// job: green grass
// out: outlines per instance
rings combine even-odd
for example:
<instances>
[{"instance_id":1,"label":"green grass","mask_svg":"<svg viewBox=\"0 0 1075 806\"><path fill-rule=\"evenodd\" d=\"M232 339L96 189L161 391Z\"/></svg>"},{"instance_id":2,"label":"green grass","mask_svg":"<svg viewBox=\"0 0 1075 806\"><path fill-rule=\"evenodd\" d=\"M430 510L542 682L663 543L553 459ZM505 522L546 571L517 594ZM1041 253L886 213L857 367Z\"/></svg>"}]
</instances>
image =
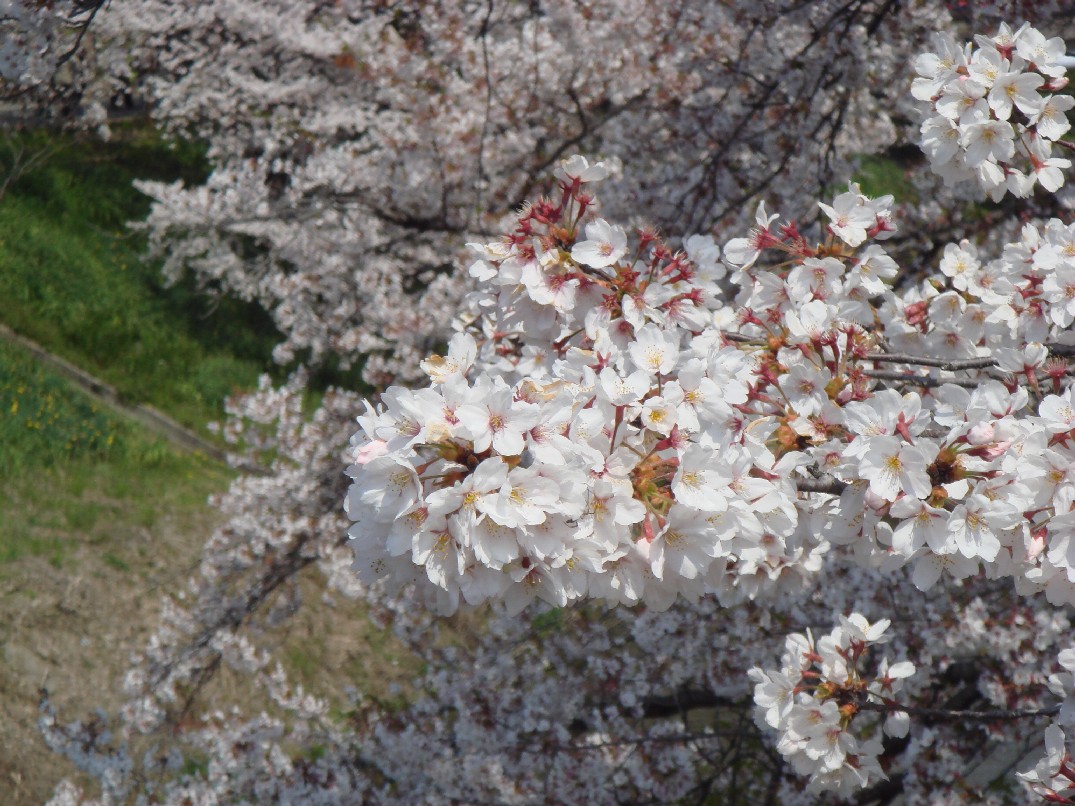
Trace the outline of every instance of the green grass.
<instances>
[{"instance_id":1,"label":"green grass","mask_svg":"<svg viewBox=\"0 0 1075 806\"><path fill-rule=\"evenodd\" d=\"M256 306L229 299L207 300L188 282L165 288L156 263L143 261L144 240L125 226L146 216L150 201L131 186L135 178L200 182L208 170L200 149L189 144L168 144L143 126L119 131L113 142L103 143L43 132L20 135L13 141L0 141L0 176L17 146L28 152L48 148L52 153L40 166L20 177L0 202L0 321L112 384L127 401L149 403L203 433L206 423L222 418L225 397L253 386L259 373L272 369L271 349L280 339L268 316Z\"/></svg>"},{"instance_id":2,"label":"green grass","mask_svg":"<svg viewBox=\"0 0 1075 806\"><path fill-rule=\"evenodd\" d=\"M858 158L857 168L853 179L860 184L862 192L870 197L892 194L896 202L912 203L917 201L917 192L913 184L907 177L906 169L896 159L883 155L863 155Z\"/></svg>"},{"instance_id":3,"label":"green grass","mask_svg":"<svg viewBox=\"0 0 1075 806\"><path fill-rule=\"evenodd\" d=\"M175 518L177 512L204 512L208 496L226 486L231 473L203 457L168 450L163 458L145 460L145 452L154 453L155 442L138 433L126 435L121 448L94 461L84 456L7 477L0 476L4 494L0 499L0 577L17 571L19 561L29 557L46 557L55 568L65 568L69 558L81 548L90 547L109 568L124 572L131 571L130 545L138 543L137 536L160 526L163 519Z\"/></svg>"},{"instance_id":4,"label":"green grass","mask_svg":"<svg viewBox=\"0 0 1075 806\"><path fill-rule=\"evenodd\" d=\"M284 662L286 667L291 674L296 675L302 680L309 680L317 670L320 656L324 654L324 646L322 642L320 646L308 647L291 646L284 653Z\"/></svg>"},{"instance_id":5,"label":"green grass","mask_svg":"<svg viewBox=\"0 0 1075 806\"><path fill-rule=\"evenodd\" d=\"M130 571L130 566L128 562L121 557L112 552L105 552L102 556L102 561L107 565L114 569L125 573Z\"/></svg>"},{"instance_id":6,"label":"green grass","mask_svg":"<svg viewBox=\"0 0 1075 806\"><path fill-rule=\"evenodd\" d=\"M105 564L119 571L129 570L129 561L112 549L123 537L156 526L162 513L185 509L203 510L208 495L225 487L231 472L203 457L180 453L136 424L114 415L63 379L47 371L28 354L11 345L0 342L0 487L0 570L25 557L42 556L61 568L73 549L86 544L101 547Z\"/></svg>"},{"instance_id":7,"label":"green grass","mask_svg":"<svg viewBox=\"0 0 1075 806\"><path fill-rule=\"evenodd\" d=\"M0 446L0 480L81 459L93 460L106 459L126 450L130 430L89 397L75 393L70 384L48 372L27 353L12 345L0 341Z\"/></svg>"}]
</instances>

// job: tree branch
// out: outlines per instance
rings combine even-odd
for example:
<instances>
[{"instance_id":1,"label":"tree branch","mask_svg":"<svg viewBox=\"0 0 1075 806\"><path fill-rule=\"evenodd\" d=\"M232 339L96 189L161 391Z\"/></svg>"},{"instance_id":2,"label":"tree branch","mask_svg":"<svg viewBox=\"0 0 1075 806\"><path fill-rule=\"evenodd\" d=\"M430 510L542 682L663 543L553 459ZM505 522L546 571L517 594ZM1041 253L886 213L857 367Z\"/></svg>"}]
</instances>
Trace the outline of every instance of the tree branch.
<instances>
[{"instance_id":1,"label":"tree branch","mask_svg":"<svg viewBox=\"0 0 1075 806\"><path fill-rule=\"evenodd\" d=\"M708 691L699 689L681 689L670 695L649 697L643 701L642 714L644 718L656 718L672 716L687 711L696 709L720 707L741 709L752 707L752 701L737 700L720 696Z\"/></svg>"},{"instance_id":2,"label":"tree branch","mask_svg":"<svg viewBox=\"0 0 1075 806\"><path fill-rule=\"evenodd\" d=\"M937 368L947 371L957 371L988 368L996 366L996 360L991 357L985 357L973 359L957 360L944 359L895 353L871 353L864 356L863 359L877 363L895 363L914 364Z\"/></svg>"},{"instance_id":3,"label":"tree branch","mask_svg":"<svg viewBox=\"0 0 1075 806\"><path fill-rule=\"evenodd\" d=\"M823 493L835 495L839 495L843 493L849 485L847 483L830 476L825 476L815 479L796 479L796 487L799 492L814 493Z\"/></svg>"},{"instance_id":4,"label":"tree branch","mask_svg":"<svg viewBox=\"0 0 1075 806\"><path fill-rule=\"evenodd\" d=\"M864 370L862 374L868 377L880 380L909 383L919 386L932 388L947 384L951 384L970 389L976 389L982 385L979 381L970 379L941 379L928 376L910 374L906 372L882 370Z\"/></svg>"},{"instance_id":5,"label":"tree branch","mask_svg":"<svg viewBox=\"0 0 1075 806\"><path fill-rule=\"evenodd\" d=\"M880 703L865 703L859 706L859 710L885 713L904 712L914 716L936 719L967 719L988 721L1011 720L1044 716L1054 716L1061 710L1059 705L1041 709L1031 710L1008 709L988 710L974 710L929 708Z\"/></svg>"}]
</instances>

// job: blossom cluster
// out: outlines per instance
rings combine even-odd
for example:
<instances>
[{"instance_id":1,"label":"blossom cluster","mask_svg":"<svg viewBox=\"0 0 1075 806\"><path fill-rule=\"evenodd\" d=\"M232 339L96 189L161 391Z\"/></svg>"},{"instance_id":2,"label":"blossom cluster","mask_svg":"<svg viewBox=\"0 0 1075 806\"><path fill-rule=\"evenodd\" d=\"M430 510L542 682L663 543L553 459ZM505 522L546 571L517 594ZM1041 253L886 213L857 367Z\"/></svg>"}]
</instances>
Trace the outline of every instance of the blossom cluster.
<instances>
[{"instance_id":1,"label":"blossom cluster","mask_svg":"<svg viewBox=\"0 0 1075 806\"><path fill-rule=\"evenodd\" d=\"M1065 357L1072 351L1067 283L1075 230L1055 219L1042 227L1027 225L999 258L983 265L970 242L948 245L935 274L893 290L899 268L881 244L895 233L890 197L869 199L854 185L821 208L829 222L819 243L759 207L753 232L720 248L709 238L692 237L676 252L644 228L632 236L598 216L590 187L606 170L575 157L564 164L559 198L533 202L505 240L479 247L472 273L484 286L471 297L473 314L447 351L422 363L432 384L415 392L394 386L358 422L347 505L357 566L368 579L391 576L397 584L420 580L443 611L502 597L514 611L538 598L558 606L586 597L663 608L713 592L723 604L803 591L837 547L847 547L858 564L890 572L910 564L914 586L929 591L942 578L1009 577L1023 594L1044 590L1050 603L1073 602L1072 524L1075 400ZM839 787L848 781L835 759L851 755L859 786L871 778L867 751L833 755L799 754L801 734L783 743L801 770L813 763L818 785Z\"/></svg>"},{"instance_id":2,"label":"blossom cluster","mask_svg":"<svg viewBox=\"0 0 1075 806\"><path fill-rule=\"evenodd\" d=\"M1045 731L1044 740L1046 753L1032 769L1019 773L1020 779L1035 793L1045 798L1046 802L1075 804L1075 763L1069 751L1065 731L1069 734L1075 727L1075 648L1069 647L1059 653L1059 663L1062 671L1049 676L1049 686L1053 694L1063 699L1054 721Z\"/></svg>"},{"instance_id":3,"label":"blossom cluster","mask_svg":"<svg viewBox=\"0 0 1075 806\"><path fill-rule=\"evenodd\" d=\"M863 615L855 613L840 619L840 625L815 642L810 633L789 635L779 670L750 669L749 676L755 683L756 720L780 733L776 748L800 773L811 777L811 785L819 789L846 791L861 788L885 776L876 758L882 753L882 740L873 724L867 738L856 736L850 729L853 723L858 727L871 704L881 711L899 704L892 698L916 669L908 660L891 664L885 655L871 675L864 668L870 646L887 642L888 619L871 624ZM908 735L909 714L894 708L883 721L883 734L898 738Z\"/></svg>"},{"instance_id":4,"label":"blossom cluster","mask_svg":"<svg viewBox=\"0 0 1075 806\"><path fill-rule=\"evenodd\" d=\"M0 5L0 97L11 95L47 81L51 78L57 61L63 54L60 48L67 30L72 29L78 24L80 15L84 14L90 4L69 0L65 2L44 4L22 0L1 0Z\"/></svg>"},{"instance_id":5,"label":"blossom cluster","mask_svg":"<svg viewBox=\"0 0 1075 806\"><path fill-rule=\"evenodd\" d=\"M52 28L41 19L52 13L44 7L31 7L18 0L6 0L0 6L0 24L7 35L0 42L0 77L5 85L23 85L40 82L46 78L45 60L41 57L48 49L48 34Z\"/></svg>"},{"instance_id":6,"label":"blossom cluster","mask_svg":"<svg viewBox=\"0 0 1075 806\"><path fill-rule=\"evenodd\" d=\"M1053 146L1070 128L1066 113L1075 103L1071 95L1059 93L1069 83L1064 71L1075 63L1068 55L1062 38L1048 38L1026 23L1014 31L1004 23L995 36L976 35L976 44L958 45L949 34L936 34L933 51L919 55L914 64L918 75L912 86L913 97L930 104L932 114L921 124L922 146L934 169L949 184L969 182L980 187L996 202L1008 192L1020 198L1031 195L1037 183L1052 193L1064 184L1063 169L1070 167L1070 159L1053 156Z\"/></svg>"},{"instance_id":7,"label":"blossom cluster","mask_svg":"<svg viewBox=\"0 0 1075 806\"><path fill-rule=\"evenodd\" d=\"M827 241L813 247L792 223L777 229L762 207L754 234L726 245L737 314L720 302L724 270L711 239L689 238L684 252L673 252L644 230L630 247L625 233L601 219L581 224L592 199L581 178L596 167L570 163L560 199L530 206L509 240L484 247L472 271L488 288L473 299L484 329L482 350L467 332L454 337L447 357L423 363L433 382L415 393L395 386L360 421L348 505L360 562L378 568L420 566L455 607L460 591L470 604L501 595L544 598L557 606L584 596L667 607L676 598L715 592L729 602L803 584L832 544L854 545L867 563L914 564L914 584L927 590L946 572L959 579L977 573L984 563L1030 587L1046 587L1050 601L1070 601L1067 506L1071 492L1072 393L1064 360L1050 357L1044 340L1062 353L1070 300L1059 286L1071 263L1061 246L1075 231L1054 220L1042 232L1032 227L983 271L968 243L947 248L939 277L895 293L886 286L897 267L879 244L894 231L886 199L868 200L854 187L822 208L831 219ZM907 358L894 350L967 361L978 379L970 391L956 379L902 372L878 386L875 367ZM759 269L758 259L775 252L783 262ZM800 494L825 478L833 484L811 496Z\"/></svg>"},{"instance_id":8,"label":"blossom cluster","mask_svg":"<svg viewBox=\"0 0 1075 806\"><path fill-rule=\"evenodd\" d=\"M472 299L485 327L479 376L477 342L466 332L453 337L447 357L423 362L432 385L415 393L395 386L382 395L382 411L369 407L355 444L354 483L347 498L359 563L377 570L391 566L405 579L420 565L450 612L462 596L470 604L505 595L519 607L537 596L558 606L585 596L668 607L680 593L689 599L722 588L729 597L740 584L745 596L781 577L785 558L808 567L821 545L797 529L792 488L775 473L751 476L757 466L768 472L776 461L760 437L737 442L732 405L748 401L752 366L740 349L723 343L712 323L722 310L715 284L725 273L712 238L689 238L685 252L673 252L648 231L629 247L626 232L599 218L582 224L595 201L586 188L606 171L577 157L565 164L560 199L539 201L525 211L509 241L478 248L481 256L470 271L489 289Z\"/></svg>"}]
</instances>

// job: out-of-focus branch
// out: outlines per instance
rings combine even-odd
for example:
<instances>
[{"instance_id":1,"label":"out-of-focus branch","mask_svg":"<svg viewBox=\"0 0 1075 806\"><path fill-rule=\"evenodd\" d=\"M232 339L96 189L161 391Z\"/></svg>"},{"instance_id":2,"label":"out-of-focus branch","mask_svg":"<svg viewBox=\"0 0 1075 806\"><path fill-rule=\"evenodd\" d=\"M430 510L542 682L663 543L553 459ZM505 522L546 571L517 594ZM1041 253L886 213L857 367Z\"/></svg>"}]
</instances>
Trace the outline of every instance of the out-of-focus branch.
<instances>
[{"instance_id":1,"label":"out-of-focus branch","mask_svg":"<svg viewBox=\"0 0 1075 806\"><path fill-rule=\"evenodd\" d=\"M866 703L859 706L859 710L888 713L905 712L911 715L933 719L993 721L1055 716L1061 710L1059 705L1041 709L1022 710L1017 709L973 710L916 707L893 703Z\"/></svg>"}]
</instances>

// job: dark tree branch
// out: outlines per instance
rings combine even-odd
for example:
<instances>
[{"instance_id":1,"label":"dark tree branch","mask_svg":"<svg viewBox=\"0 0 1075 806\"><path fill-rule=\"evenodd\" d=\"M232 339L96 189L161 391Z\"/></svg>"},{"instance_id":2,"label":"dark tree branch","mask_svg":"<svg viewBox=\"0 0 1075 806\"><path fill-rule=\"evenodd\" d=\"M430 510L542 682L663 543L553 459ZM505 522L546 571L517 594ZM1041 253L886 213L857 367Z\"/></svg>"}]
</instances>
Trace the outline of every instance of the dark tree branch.
<instances>
[{"instance_id":1,"label":"dark tree branch","mask_svg":"<svg viewBox=\"0 0 1075 806\"><path fill-rule=\"evenodd\" d=\"M697 709L721 707L726 708L743 709L752 707L752 701L737 700L720 696L708 691L699 689L682 689L670 695L650 697L643 701L642 712L643 718L658 718L672 716L684 712Z\"/></svg>"},{"instance_id":2,"label":"dark tree branch","mask_svg":"<svg viewBox=\"0 0 1075 806\"><path fill-rule=\"evenodd\" d=\"M796 487L799 492L810 493L819 493L836 495L840 495L846 490L849 485L845 482L841 481L830 476L825 476L815 479L800 479L796 480Z\"/></svg>"},{"instance_id":3,"label":"dark tree branch","mask_svg":"<svg viewBox=\"0 0 1075 806\"><path fill-rule=\"evenodd\" d=\"M878 363L895 363L914 364L937 368L947 371L957 371L987 368L996 366L996 360L990 357L960 360L953 360L893 353L870 353L862 358Z\"/></svg>"},{"instance_id":4,"label":"dark tree branch","mask_svg":"<svg viewBox=\"0 0 1075 806\"><path fill-rule=\"evenodd\" d=\"M929 376L917 375L905 372L880 370L864 370L862 374L868 377L880 380L907 383L918 386L930 388L950 384L970 389L975 389L982 385L979 381L967 379L940 379Z\"/></svg>"}]
</instances>

